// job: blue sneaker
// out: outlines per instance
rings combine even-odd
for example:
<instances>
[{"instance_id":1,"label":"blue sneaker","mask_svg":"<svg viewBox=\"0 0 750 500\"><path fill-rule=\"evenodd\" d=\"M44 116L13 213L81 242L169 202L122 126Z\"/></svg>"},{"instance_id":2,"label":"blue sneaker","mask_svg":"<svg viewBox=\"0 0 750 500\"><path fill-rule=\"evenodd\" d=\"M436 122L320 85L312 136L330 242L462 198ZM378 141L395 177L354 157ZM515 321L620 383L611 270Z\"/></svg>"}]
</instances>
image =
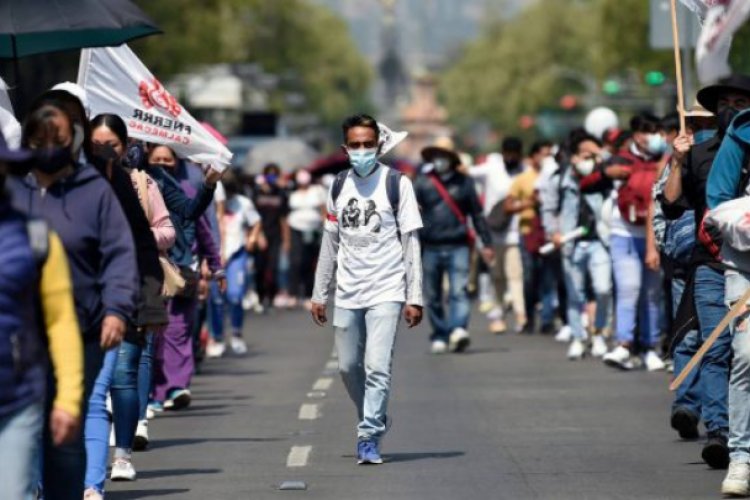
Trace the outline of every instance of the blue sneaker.
<instances>
[{"instance_id":1,"label":"blue sneaker","mask_svg":"<svg viewBox=\"0 0 750 500\"><path fill-rule=\"evenodd\" d=\"M365 464L383 464L383 460L379 452L377 442L366 440L362 440L358 442L358 448L357 452L358 458L358 464L362 465Z\"/></svg>"}]
</instances>

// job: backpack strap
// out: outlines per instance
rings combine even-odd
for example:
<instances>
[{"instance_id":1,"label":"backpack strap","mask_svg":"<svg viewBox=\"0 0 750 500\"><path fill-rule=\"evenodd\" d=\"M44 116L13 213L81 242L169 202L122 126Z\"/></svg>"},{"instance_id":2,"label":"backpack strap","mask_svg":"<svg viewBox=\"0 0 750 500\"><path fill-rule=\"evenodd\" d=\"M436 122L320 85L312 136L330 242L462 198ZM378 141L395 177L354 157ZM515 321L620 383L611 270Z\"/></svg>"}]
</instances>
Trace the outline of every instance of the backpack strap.
<instances>
[{"instance_id":1,"label":"backpack strap","mask_svg":"<svg viewBox=\"0 0 750 500\"><path fill-rule=\"evenodd\" d=\"M334 206L342 190L349 173L349 169L341 171L337 174L332 185L331 192L331 196Z\"/></svg>"},{"instance_id":2,"label":"backpack strap","mask_svg":"<svg viewBox=\"0 0 750 500\"><path fill-rule=\"evenodd\" d=\"M402 173L394 168L389 168L387 172L386 187L387 196L398 225L398 220L397 216L400 203L400 184Z\"/></svg>"}]
</instances>

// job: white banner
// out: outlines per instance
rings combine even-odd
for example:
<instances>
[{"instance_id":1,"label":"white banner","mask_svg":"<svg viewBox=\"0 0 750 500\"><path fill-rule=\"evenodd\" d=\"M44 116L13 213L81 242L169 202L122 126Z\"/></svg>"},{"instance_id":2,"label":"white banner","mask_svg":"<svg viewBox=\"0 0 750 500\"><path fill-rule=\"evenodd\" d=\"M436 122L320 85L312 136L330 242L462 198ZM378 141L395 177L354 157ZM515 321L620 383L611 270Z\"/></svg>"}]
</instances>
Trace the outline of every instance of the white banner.
<instances>
[{"instance_id":1,"label":"white banner","mask_svg":"<svg viewBox=\"0 0 750 500\"><path fill-rule=\"evenodd\" d=\"M82 50L77 83L86 90L92 117L101 113L118 114L127 124L129 136L140 140L170 146L180 157L187 158L196 163L210 165L222 172L231 161L232 153L223 145L191 115L176 100L151 73L127 45Z\"/></svg>"},{"instance_id":2,"label":"white banner","mask_svg":"<svg viewBox=\"0 0 750 500\"><path fill-rule=\"evenodd\" d=\"M14 114L12 105L7 91L8 87L2 78L0 78L0 129L6 142L10 148L15 149L19 148L21 144L22 129Z\"/></svg>"},{"instance_id":3,"label":"white banner","mask_svg":"<svg viewBox=\"0 0 750 500\"><path fill-rule=\"evenodd\" d=\"M681 0L685 5L697 14L703 26L696 48L696 61L698 76L701 84L706 85L711 84L730 75L732 71L728 62L733 36L750 15L750 1L746 0Z\"/></svg>"}]
</instances>

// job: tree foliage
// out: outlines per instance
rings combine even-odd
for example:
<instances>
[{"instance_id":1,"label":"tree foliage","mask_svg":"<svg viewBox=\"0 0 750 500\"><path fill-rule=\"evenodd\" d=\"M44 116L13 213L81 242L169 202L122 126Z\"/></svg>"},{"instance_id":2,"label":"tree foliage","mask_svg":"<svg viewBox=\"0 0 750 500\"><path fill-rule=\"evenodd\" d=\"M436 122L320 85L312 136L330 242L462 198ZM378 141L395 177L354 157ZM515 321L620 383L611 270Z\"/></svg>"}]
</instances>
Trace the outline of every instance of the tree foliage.
<instances>
[{"instance_id":1,"label":"tree foliage","mask_svg":"<svg viewBox=\"0 0 750 500\"><path fill-rule=\"evenodd\" d=\"M641 75L648 70L673 71L670 51L653 51L648 46L649 12L648 2L643 0L539 0L511 19L499 19L488 24L482 35L475 41L466 46L460 58L445 71L441 79L441 94L452 117L460 125L478 117L504 129L515 128L520 115L534 113L547 106L555 106L561 96L571 92L583 95L588 87L599 87L604 78L636 72Z\"/></svg>"},{"instance_id":2,"label":"tree foliage","mask_svg":"<svg viewBox=\"0 0 750 500\"><path fill-rule=\"evenodd\" d=\"M264 70L282 77L279 92L274 100L276 111L282 111L287 104L280 97L280 91L300 91L307 99L306 107L327 122L335 121L355 107L363 105L371 78L370 67L357 49L344 21L327 9L308 0L161 0L157 1L139 0L139 4L164 29L165 35L137 42L134 46L149 67L162 78L203 64L259 62Z\"/></svg>"}]
</instances>

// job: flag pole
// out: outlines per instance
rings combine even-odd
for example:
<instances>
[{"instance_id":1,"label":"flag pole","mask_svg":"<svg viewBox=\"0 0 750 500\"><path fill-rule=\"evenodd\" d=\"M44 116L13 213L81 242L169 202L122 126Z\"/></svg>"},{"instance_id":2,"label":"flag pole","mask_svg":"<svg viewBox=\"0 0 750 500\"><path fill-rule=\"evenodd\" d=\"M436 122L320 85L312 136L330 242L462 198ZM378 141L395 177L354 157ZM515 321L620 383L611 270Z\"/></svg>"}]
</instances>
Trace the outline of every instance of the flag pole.
<instances>
[{"instance_id":1,"label":"flag pole","mask_svg":"<svg viewBox=\"0 0 750 500\"><path fill-rule=\"evenodd\" d=\"M680 124L680 133L685 133L686 129L685 120L685 106L683 82L679 30L677 18L677 9L676 0L671 0L671 14L672 28L674 51L676 79L677 87L678 109Z\"/></svg>"}]
</instances>

